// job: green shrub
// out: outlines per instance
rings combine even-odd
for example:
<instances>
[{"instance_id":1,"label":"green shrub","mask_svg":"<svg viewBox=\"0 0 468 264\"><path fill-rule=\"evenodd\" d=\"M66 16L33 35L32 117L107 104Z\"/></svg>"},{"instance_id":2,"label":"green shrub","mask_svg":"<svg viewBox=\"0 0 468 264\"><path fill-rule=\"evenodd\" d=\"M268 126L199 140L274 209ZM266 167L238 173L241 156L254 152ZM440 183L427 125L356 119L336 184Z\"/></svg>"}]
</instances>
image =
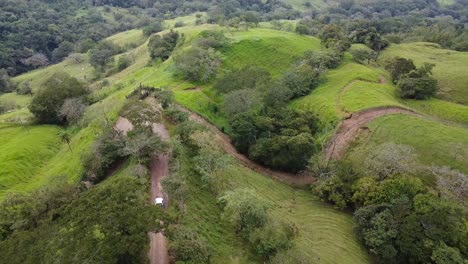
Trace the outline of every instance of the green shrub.
<instances>
[{"instance_id":1,"label":"green shrub","mask_svg":"<svg viewBox=\"0 0 468 264\"><path fill-rule=\"evenodd\" d=\"M84 86L75 78L65 73L56 73L46 80L41 89L34 96L29 107L31 112L40 123L56 124L60 124L65 121L59 116L60 110L65 101L65 100L85 96L88 92Z\"/></svg>"}]
</instances>

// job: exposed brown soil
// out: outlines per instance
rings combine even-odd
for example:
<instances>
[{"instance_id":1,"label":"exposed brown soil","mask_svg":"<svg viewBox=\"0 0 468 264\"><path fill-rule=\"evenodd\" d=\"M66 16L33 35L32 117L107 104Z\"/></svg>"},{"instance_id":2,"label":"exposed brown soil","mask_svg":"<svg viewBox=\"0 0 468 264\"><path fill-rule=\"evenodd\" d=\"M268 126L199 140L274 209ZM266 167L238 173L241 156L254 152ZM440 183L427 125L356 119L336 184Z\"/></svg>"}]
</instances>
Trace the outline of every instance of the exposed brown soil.
<instances>
[{"instance_id":1,"label":"exposed brown soil","mask_svg":"<svg viewBox=\"0 0 468 264\"><path fill-rule=\"evenodd\" d=\"M234 146L232 145L231 140L227 135L222 132L215 126L199 115L186 109L181 107L182 110L188 112L191 120L201 123L208 127L216 136L224 150L229 154L236 158L240 163L249 168L257 172L294 186L302 186L313 183L314 179L311 175L307 174L296 174L278 171L269 169L261 165L254 162L244 155L238 152Z\"/></svg>"},{"instance_id":2,"label":"exposed brown soil","mask_svg":"<svg viewBox=\"0 0 468 264\"><path fill-rule=\"evenodd\" d=\"M150 263L153 264L169 264L169 259L166 239L162 233L149 233L150 241L150 248L149 255Z\"/></svg>"},{"instance_id":3,"label":"exposed brown soil","mask_svg":"<svg viewBox=\"0 0 468 264\"><path fill-rule=\"evenodd\" d=\"M392 114L407 114L417 116L422 116L412 111L407 109L396 107L379 107L365 110L357 113L353 113L349 118L344 120L339 124L336 132L330 141L328 145L325 150L325 155L327 160L332 159L336 159L342 156L346 149L349 145L359 134L362 129L368 129L366 125L369 122L379 117Z\"/></svg>"},{"instance_id":4,"label":"exposed brown soil","mask_svg":"<svg viewBox=\"0 0 468 264\"><path fill-rule=\"evenodd\" d=\"M161 184L161 180L169 175L169 164L170 154L160 154L154 156L151 162L151 202L153 205L156 197L163 197L166 207L168 203L168 198L167 193L163 192ZM150 250L148 255L150 260L150 264L168 264L169 262L168 252L166 239L162 232L156 233L150 232L149 234L151 243L150 244ZM163 140L169 140L169 134L166 128L163 124L153 124L153 132L160 135Z\"/></svg>"},{"instance_id":5,"label":"exposed brown soil","mask_svg":"<svg viewBox=\"0 0 468 264\"><path fill-rule=\"evenodd\" d=\"M114 127L114 129L124 134L125 135L134 128L133 127L133 126L129 120L123 117L119 117Z\"/></svg>"}]
</instances>

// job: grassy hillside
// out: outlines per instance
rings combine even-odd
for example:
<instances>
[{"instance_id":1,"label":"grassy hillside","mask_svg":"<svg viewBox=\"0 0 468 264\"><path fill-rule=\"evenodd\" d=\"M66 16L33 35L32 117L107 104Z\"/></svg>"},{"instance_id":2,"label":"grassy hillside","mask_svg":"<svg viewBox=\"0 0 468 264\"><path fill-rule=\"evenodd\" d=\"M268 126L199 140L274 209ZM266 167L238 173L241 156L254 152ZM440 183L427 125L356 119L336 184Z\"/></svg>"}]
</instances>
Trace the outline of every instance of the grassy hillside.
<instances>
[{"instance_id":1,"label":"grassy hillside","mask_svg":"<svg viewBox=\"0 0 468 264\"><path fill-rule=\"evenodd\" d=\"M12 79L16 82L19 83L26 81L30 81L32 87L34 91L39 88L42 84L56 72L65 72L76 78L81 81L86 82L92 78L93 72L93 68L88 62L88 56L82 55L82 62L76 62L75 60L68 58L63 61L63 62L56 64L43 68L38 69L18 76Z\"/></svg>"},{"instance_id":2,"label":"grassy hillside","mask_svg":"<svg viewBox=\"0 0 468 264\"><path fill-rule=\"evenodd\" d=\"M439 90L438 96L443 99L467 105L468 103L468 74L466 74L466 69L468 69L468 52L459 52L440 48L437 44L429 43L406 43L397 45L393 44L383 52L380 61L382 62L395 56L412 59L417 65L419 65L425 62L436 64L433 70L434 77L439 81L440 92Z\"/></svg>"},{"instance_id":3,"label":"grassy hillside","mask_svg":"<svg viewBox=\"0 0 468 264\"><path fill-rule=\"evenodd\" d=\"M0 197L1 200L6 191L12 190L21 191L23 186L34 182L38 173L60 149L62 145L60 137L59 138L60 128L53 126L6 126L0 128Z\"/></svg>"},{"instance_id":4,"label":"grassy hillside","mask_svg":"<svg viewBox=\"0 0 468 264\"><path fill-rule=\"evenodd\" d=\"M296 109L303 110L309 110L317 114L321 121L327 124L331 123L336 124L342 117L344 113L340 113L340 107L336 104L341 91L351 82L354 80L363 80L377 83L382 72L374 69L370 67L352 62L351 57L350 56L346 56L345 60L340 67L337 68L326 73L321 84L313 91L308 95L298 99L292 102L291 106ZM360 108L365 107L361 105Z\"/></svg>"},{"instance_id":5,"label":"grassy hillside","mask_svg":"<svg viewBox=\"0 0 468 264\"><path fill-rule=\"evenodd\" d=\"M145 40L145 38L143 34L143 31L139 29L135 29L133 30L125 31L111 36L105 39L108 41L110 41L117 45L121 47L127 47L133 45L137 46L142 44Z\"/></svg>"},{"instance_id":6,"label":"grassy hillside","mask_svg":"<svg viewBox=\"0 0 468 264\"><path fill-rule=\"evenodd\" d=\"M385 142L393 142L399 144L409 145L415 149L421 163L428 165L449 166L464 172L468 174L468 129L458 126L443 124L439 122L420 118L406 115L398 114L378 118L368 124L371 131L371 135L365 139L365 144L357 148L366 153L371 147Z\"/></svg>"}]
</instances>

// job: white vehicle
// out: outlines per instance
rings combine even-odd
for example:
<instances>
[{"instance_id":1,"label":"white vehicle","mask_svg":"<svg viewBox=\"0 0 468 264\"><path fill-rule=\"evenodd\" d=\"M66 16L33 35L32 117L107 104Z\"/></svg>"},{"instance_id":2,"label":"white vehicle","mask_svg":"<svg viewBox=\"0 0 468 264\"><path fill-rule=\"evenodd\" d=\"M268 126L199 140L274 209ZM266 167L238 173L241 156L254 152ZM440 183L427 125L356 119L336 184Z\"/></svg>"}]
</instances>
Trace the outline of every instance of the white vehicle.
<instances>
[{"instance_id":1,"label":"white vehicle","mask_svg":"<svg viewBox=\"0 0 468 264\"><path fill-rule=\"evenodd\" d=\"M164 208L163 198L158 197L156 198L155 199L155 205L158 205L162 208Z\"/></svg>"}]
</instances>

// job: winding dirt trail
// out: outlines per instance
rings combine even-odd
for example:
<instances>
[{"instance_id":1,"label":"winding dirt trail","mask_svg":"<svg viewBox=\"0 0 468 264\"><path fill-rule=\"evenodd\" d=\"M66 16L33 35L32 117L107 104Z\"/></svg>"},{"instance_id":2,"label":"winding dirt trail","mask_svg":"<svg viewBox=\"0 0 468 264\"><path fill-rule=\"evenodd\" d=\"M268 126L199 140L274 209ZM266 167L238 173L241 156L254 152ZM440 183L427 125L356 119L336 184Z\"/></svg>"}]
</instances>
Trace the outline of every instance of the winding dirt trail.
<instances>
[{"instance_id":1,"label":"winding dirt trail","mask_svg":"<svg viewBox=\"0 0 468 264\"><path fill-rule=\"evenodd\" d=\"M362 131L368 130L367 123L379 117L394 114L406 114L421 117L423 116L409 109L391 106L392 107L379 107L367 109L356 113L350 113L345 110L341 103L341 96L351 88L353 84L361 80L353 80L342 89L337 97L336 102L337 111L343 115L345 119L340 122L334 135L333 135L324 151L325 156L327 160L333 159L337 159L342 156L349 145L360 133ZM386 78L382 75L379 78L379 84L387 84Z\"/></svg>"},{"instance_id":2,"label":"winding dirt trail","mask_svg":"<svg viewBox=\"0 0 468 264\"><path fill-rule=\"evenodd\" d=\"M303 174L296 174L278 171L269 169L251 160L246 156L238 152L236 148L232 144L231 139L227 135L222 132L215 126L201 116L181 106L179 106L182 111L189 113L190 120L198 122L208 127L216 136L221 145L226 152L231 155L235 158L242 164L246 167L250 168L258 173L266 175L271 177L275 179L294 186L302 186L310 184L316 179L310 175L305 173Z\"/></svg>"},{"instance_id":3,"label":"winding dirt trail","mask_svg":"<svg viewBox=\"0 0 468 264\"><path fill-rule=\"evenodd\" d=\"M168 201L168 196L162 189L161 180L169 175L169 166L170 154L160 154L154 156L151 162L151 201L152 205L157 197L161 197L164 199L164 203L167 207ZM149 232L150 242L150 250L148 254L151 264L169 264L169 260L167 242L164 234L160 232L159 233ZM153 133L158 134L162 140L169 140L169 134L166 128L163 124L157 123L159 124L153 124Z\"/></svg>"},{"instance_id":4,"label":"winding dirt trail","mask_svg":"<svg viewBox=\"0 0 468 264\"><path fill-rule=\"evenodd\" d=\"M169 175L169 166L170 154L160 154L153 157L150 165L151 171L151 198L150 203L153 204L156 197L163 197L165 204L168 204L168 195L162 191L161 180ZM160 233L149 232L148 235L150 239L150 249L148 255L151 264L169 264L169 258L166 238L163 233L159 232ZM130 121L123 117L119 117L114 127L115 130L120 132L125 135L134 128ZM164 124L157 124L153 124L153 133L157 134L164 140L169 140L169 134Z\"/></svg>"}]
</instances>

